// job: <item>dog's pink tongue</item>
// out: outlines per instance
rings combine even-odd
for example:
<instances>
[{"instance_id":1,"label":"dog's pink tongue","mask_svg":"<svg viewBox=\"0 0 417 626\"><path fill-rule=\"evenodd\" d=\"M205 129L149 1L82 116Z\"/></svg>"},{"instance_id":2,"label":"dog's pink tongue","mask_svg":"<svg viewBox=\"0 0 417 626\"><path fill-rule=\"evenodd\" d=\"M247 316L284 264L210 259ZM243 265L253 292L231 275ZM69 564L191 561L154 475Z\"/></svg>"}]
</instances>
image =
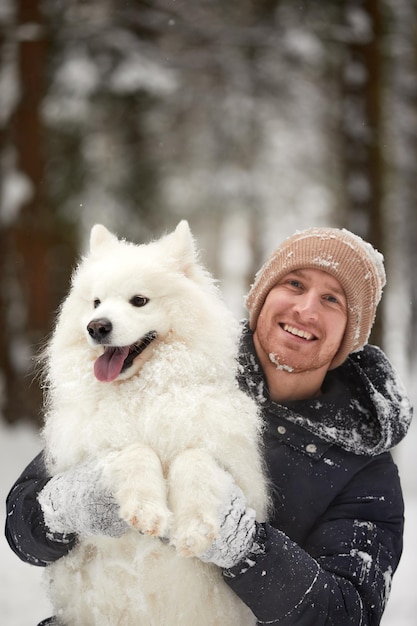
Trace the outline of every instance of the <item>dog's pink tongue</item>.
<instances>
[{"instance_id":1,"label":"dog's pink tongue","mask_svg":"<svg viewBox=\"0 0 417 626\"><path fill-rule=\"evenodd\" d=\"M120 373L122 369L124 361L129 353L129 347L124 347L120 348L106 348L104 353L94 362L94 372L97 379L103 382L110 382L116 379Z\"/></svg>"}]
</instances>

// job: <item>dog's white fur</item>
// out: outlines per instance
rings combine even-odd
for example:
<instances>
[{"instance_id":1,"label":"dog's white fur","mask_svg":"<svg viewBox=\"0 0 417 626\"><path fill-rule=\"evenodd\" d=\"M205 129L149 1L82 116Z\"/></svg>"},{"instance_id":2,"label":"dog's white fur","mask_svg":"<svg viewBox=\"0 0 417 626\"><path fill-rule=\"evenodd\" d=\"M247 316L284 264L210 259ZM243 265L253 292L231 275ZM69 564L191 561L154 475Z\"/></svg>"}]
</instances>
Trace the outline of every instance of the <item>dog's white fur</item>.
<instances>
[{"instance_id":1,"label":"dog's white fur","mask_svg":"<svg viewBox=\"0 0 417 626\"><path fill-rule=\"evenodd\" d=\"M244 626L257 622L251 612L223 582L219 568L196 558L210 546L219 529L219 509L230 490L232 479L239 485L260 520L265 516L268 499L260 452L260 418L254 403L238 388L235 378L239 326L223 303L212 278L199 262L187 221L181 221L175 231L149 244L137 245L119 240L100 224L92 228L89 254L82 260L74 274L69 295L62 305L46 355L48 394L43 433L48 470L54 475L89 459L97 458L103 468L106 482L118 500L121 515L133 528L120 538L100 537L81 538L77 546L65 557L48 567L53 605L66 626ZM101 382L94 377L94 362L105 350L88 335L87 325L97 318L110 320L113 329L107 343L116 346L132 345L149 331L157 331L157 338L112 382ZM150 300L145 306L133 306L132 296L145 296ZM170 544L159 541L158 536L171 536Z\"/></svg>"}]
</instances>

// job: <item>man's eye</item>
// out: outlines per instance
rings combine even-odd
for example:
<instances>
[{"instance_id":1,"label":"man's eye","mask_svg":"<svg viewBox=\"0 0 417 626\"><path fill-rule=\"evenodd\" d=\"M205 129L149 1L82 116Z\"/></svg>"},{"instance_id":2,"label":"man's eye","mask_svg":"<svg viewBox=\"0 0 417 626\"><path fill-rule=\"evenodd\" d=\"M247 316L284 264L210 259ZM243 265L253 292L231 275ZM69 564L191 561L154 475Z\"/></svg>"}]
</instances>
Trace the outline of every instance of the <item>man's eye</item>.
<instances>
[{"instance_id":1,"label":"man's eye","mask_svg":"<svg viewBox=\"0 0 417 626\"><path fill-rule=\"evenodd\" d=\"M334 303L338 303L338 298L336 298L336 297L332 295L328 295L327 297L326 295L326 298L329 302Z\"/></svg>"},{"instance_id":2,"label":"man's eye","mask_svg":"<svg viewBox=\"0 0 417 626\"><path fill-rule=\"evenodd\" d=\"M94 298L93 305L95 309L101 304L101 303L100 299L96 298L95 300Z\"/></svg>"},{"instance_id":3,"label":"man's eye","mask_svg":"<svg viewBox=\"0 0 417 626\"><path fill-rule=\"evenodd\" d=\"M288 281L290 285L296 288L300 288L301 287L301 283L297 280L295 279L291 279Z\"/></svg>"},{"instance_id":4,"label":"man's eye","mask_svg":"<svg viewBox=\"0 0 417 626\"><path fill-rule=\"evenodd\" d=\"M144 296L136 295L138 296L133 296L130 301L131 304L136 307L142 307L146 305L149 301L149 298L148 298Z\"/></svg>"}]
</instances>

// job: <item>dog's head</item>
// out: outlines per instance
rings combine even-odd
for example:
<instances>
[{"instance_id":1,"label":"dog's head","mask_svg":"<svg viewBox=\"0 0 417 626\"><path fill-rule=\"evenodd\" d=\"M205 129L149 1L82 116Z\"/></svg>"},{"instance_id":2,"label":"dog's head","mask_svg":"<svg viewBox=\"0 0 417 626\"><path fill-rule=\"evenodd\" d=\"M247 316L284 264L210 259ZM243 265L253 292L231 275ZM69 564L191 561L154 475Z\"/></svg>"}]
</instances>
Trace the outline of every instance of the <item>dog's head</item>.
<instances>
[{"instance_id":1,"label":"dog's head","mask_svg":"<svg viewBox=\"0 0 417 626\"><path fill-rule=\"evenodd\" d=\"M119 239L101 225L93 226L90 238L90 251L80 264L74 275L68 301L77 300L76 308L64 303L62 318L80 313L84 340L92 353L95 377L100 381L107 382L129 378L138 372L161 342L179 342L203 350L214 349L209 347L224 331L224 323L226 319L230 331L233 326L232 318L225 318L225 309L212 278L198 261L194 240L186 221L181 221L174 232L148 244L136 245Z\"/></svg>"}]
</instances>

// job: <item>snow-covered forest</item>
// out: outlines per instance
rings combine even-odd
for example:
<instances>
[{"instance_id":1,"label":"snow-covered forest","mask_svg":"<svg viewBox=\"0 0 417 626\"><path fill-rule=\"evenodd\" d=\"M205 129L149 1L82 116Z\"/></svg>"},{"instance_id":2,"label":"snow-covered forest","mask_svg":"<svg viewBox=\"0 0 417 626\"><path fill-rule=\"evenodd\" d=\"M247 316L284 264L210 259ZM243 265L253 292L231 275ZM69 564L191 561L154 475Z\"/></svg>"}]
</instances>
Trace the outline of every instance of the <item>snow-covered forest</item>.
<instances>
[{"instance_id":1,"label":"snow-covered forest","mask_svg":"<svg viewBox=\"0 0 417 626\"><path fill-rule=\"evenodd\" d=\"M347 227L372 242L385 256L388 280L372 340L386 350L412 395L417 366L417 242L417 0L175 0L2 0L0 7L0 403L0 463L9 484L0 483L2 497L37 445L36 431L40 423L41 392L35 376L36 355L50 330L57 306L66 292L69 275L94 223L101 222L120 235L139 243L173 228L181 218L188 219L207 266L219 280L227 301L238 317L244 316L243 298L261 262L282 239L294 231L314 224ZM20 596L39 597L9 569L17 559L11 554L3 559L3 538L0 555L0 602L8 607L8 624L33 624L33 616L16 613ZM410 569L404 570L384 626L411 626L417 607ZM411 448L417 437L414 428L396 455L404 480L410 519L417 523L416 460ZM407 552L404 568L413 563ZM414 548L409 535L406 551Z\"/></svg>"},{"instance_id":2,"label":"snow-covered forest","mask_svg":"<svg viewBox=\"0 0 417 626\"><path fill-rule=\"evenodd\" d=\"M140 242L175 226L181 217L188 219L210 268L221 283L228 301L238 315L243 315L242 298L262 260L282 238L308 225L325 224L347 227L373 242L385 255L389 281L373 339L384 348L406 378L411 379L411 366L417 343L416 273L409 270L416 265L417 220L415 174L417 159L417 57L415 0L305 0L228 0L175 0L3 0L0 9L0 110L1 226L0 365L4 382L3 412L10 423L28 416L41 401L36 383L27 385L32 373L32 357L49 331L54 313L67 287L69 272L93 222L102 222L122 236Z\"/></svg>"}]
</instances>

